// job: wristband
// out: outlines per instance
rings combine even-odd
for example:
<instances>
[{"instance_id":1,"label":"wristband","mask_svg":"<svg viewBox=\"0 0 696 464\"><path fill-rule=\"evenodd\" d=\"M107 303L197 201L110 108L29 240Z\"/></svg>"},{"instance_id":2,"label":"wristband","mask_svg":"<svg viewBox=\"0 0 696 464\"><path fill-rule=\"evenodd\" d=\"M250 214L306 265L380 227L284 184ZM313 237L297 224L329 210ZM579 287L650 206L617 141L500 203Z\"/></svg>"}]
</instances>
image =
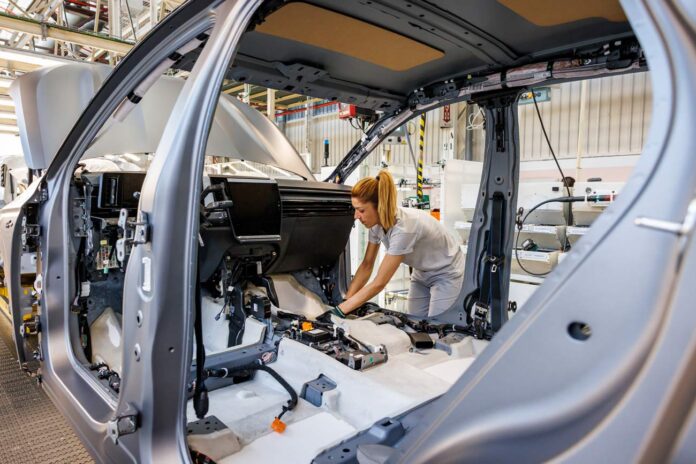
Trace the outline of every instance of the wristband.
<instances>
[{"instance_id":1,"label":"wristband","mask_svg":"<svg viewBox=\"0 0 696 464\"><path fill-rule=\"evenodd\" d=\"M333 314L339 317L344 318L346 317L345 313L337 306L332 306L330 310L332 314Z\"/></svg>"}]
</instances>

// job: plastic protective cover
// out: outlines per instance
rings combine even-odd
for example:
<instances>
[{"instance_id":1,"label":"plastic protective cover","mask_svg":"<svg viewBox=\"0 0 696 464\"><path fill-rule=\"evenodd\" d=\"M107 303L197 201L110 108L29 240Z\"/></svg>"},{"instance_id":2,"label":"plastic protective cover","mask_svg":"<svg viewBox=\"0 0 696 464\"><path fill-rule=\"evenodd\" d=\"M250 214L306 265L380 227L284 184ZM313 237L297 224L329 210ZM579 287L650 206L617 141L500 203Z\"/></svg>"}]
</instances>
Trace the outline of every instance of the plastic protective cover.
<instances>
[{"instance_id":1,"label":"plastic protective cover","mask_svg":"<svg viewBox=\"0 0 696 464\"><path fill-rule=\"evenodd\" d=\"M108 65L78 63L40 69L17 78L8 91L15 102L21 141L27 166L34 169L45 169L50 163L78 118L112 70ZM210 156L220 156L247 160L275 166L313 180L313 176L291 144L272 122L258 111L226 94L221 94L217 107L206 152ZM154 153L163 133L164 127L185 82L183 79L162 76L148 91L123 122L114 122L87 151L84 158L91 158L114 154L137 153Z\"/></svg>"}]
</instances>

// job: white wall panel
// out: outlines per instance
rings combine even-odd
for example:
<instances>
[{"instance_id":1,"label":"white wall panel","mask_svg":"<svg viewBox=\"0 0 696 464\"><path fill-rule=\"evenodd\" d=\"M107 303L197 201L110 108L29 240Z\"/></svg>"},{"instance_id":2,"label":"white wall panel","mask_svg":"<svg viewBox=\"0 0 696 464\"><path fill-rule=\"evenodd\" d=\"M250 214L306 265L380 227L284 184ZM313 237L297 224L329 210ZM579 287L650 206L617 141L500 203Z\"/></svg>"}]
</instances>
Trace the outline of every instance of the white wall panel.
<instances>
[{"instance_id":1,"label":"white wall panel","mask_svg":"<svg viewBox=\"0 0 696 464\"><path fill-rule=\"evenodd\" d=\"M551 101L538 103L552 145L559 158L576 158L579 148L582 156L599 156L637 154L641 152L651 115L651 92L649 74L640 73L590 80L586 82L583 95L583 83L577 82L551 86ZM520 139L522 160L547 159L551 157L532 103L519 106L520 122ZM585 104L584 121L580 120L580 109L583 99Z\"/></svg>"}]
</instances>

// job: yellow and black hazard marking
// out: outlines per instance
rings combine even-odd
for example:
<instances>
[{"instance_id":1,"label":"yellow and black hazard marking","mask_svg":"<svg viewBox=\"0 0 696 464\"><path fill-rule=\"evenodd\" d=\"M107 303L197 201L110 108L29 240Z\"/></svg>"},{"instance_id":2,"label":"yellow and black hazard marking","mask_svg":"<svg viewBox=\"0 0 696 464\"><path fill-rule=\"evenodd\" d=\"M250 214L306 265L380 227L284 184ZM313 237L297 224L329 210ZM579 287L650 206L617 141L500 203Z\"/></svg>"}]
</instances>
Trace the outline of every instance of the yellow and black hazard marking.
<instances>
[{"instance_id":1,"label":"yellow and black hazard marking","mask_svg":"<svg viewBox=\"0 0 696 464\"><path fill-rule=\"evenodd\" d=\"M419 204L422 204L424 199L423 190L423 176L424 154L425 123L426 119L425 112L420 117L419 142L419 154L417 170L417 196Z\"/></svg>"}]
</instances>

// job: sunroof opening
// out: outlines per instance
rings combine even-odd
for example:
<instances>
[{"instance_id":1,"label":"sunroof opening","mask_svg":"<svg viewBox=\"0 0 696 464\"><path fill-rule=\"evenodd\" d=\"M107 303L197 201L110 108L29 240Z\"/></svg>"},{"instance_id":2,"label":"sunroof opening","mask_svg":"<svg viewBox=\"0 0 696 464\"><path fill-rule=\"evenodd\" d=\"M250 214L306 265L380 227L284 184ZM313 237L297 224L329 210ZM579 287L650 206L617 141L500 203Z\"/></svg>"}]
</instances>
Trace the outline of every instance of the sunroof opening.
<instances>
[{"instance_id":1,"label":"sunroof opening","mask_svg":"<svg viewBox=\"0 0 696 464\"><path fill-rule=\"evenodd\" d=\"M602 18L614 22L624 22L628 20L618 0L591 0L574 3L572 8L559 8L556 0L499 0L499 2L516 13L537 26L554 26L591 18Z\"/></svg>"},{"instance_id":2,"label":"sunroof opening","mask_svg":"<svg viewBox=\"0 0 696 464\"><path fill-rule=\"evenodd\" d=\"M405 36L342 14L305 3L290 3L269 15L263 23L256 28L256 32L267 34L317 47L339 53L395 71L405 71L445 56L443 52Z\"/></svg>"}]
</instances>

